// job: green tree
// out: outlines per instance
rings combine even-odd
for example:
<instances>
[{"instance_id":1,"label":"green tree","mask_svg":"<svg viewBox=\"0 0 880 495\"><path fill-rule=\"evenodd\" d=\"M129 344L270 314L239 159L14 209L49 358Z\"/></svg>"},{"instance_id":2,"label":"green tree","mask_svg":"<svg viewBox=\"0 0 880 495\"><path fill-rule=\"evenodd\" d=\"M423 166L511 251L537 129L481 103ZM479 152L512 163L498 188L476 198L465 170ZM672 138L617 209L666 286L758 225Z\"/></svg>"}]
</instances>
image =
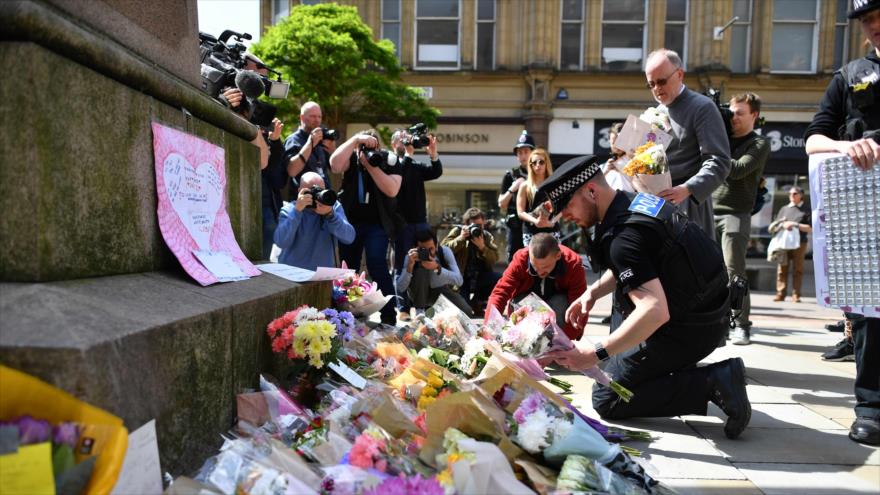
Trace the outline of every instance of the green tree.
<instances>
[{"instance_id":1,"label":"green tree","mask_svg":"<svg viewBox=\"0 0 880 495\"><path fill-rule=\"evenodd\" d=\"M293 8L290 15L280 23L270 28L250 49L269 66L282 73L284 79L291 82L290 96L279 105L279 114L291 130L298 121L299 106L306 101L315 101L321 104L325 125L344 129L345 124L351 122L366 122L375 127L381 122L423 122L434 128L439 111L430 106L417 90L403 83L401 77L402 69L394 53L394 44L387 40L374 41L371 28L361 20L355 7L332 4L320 4L312 6L301 5Z\"/></svg>"}]
</instances>

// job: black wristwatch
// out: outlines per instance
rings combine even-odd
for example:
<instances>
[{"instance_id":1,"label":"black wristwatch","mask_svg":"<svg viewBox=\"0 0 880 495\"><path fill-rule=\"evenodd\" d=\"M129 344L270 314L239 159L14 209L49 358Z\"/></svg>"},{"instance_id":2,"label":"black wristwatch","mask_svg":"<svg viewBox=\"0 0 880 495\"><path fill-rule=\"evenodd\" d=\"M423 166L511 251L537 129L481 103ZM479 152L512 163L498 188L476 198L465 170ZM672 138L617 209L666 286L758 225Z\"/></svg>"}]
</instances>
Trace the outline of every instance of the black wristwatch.
<instances>
[{"instance_id":1,"label":"black wristwatch","mask_svg":"<svg viewBox=\"0 0 880 495\"><path fill-rule=\"evenodd\" d=\"M607 361L610 357L606 349L605 349L600 342L595 345L595 351L597 358L601 361Z\"/></svg>"}]
</instances>

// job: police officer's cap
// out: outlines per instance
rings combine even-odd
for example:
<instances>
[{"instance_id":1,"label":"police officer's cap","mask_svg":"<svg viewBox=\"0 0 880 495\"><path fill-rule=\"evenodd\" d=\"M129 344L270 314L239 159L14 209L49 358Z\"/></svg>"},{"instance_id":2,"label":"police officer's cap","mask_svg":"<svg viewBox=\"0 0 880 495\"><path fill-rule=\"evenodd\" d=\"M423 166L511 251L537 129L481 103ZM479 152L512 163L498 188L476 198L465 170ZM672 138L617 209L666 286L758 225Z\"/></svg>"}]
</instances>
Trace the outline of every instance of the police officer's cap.
<instances>
[{"instance_id":1,"label":"police officer's cap","mask_svg":"<svg viewBox=\"0 0 880 495\"><path fill-rule=\"evenodd\" d=\"M848 15L848 19L854 19L859 17L873 10L880 9L880 0L852 0L853 9Z\"/></svg>"},{"instance_id":2,"label":"police officer's cap","mask_svg":"<svg viewBox=\"0 0 880 495\"><path fill-rule=\"evenodd\" d=\"M550 200L552 204L554 213L559 213L564 209L575 192L597 174L601 172L601 165L595 155L585 155L569 160L556 169L550 177L542 183L537 192L535 197L542 197Z\"/></svg>"},{"instance_id":3,"label":"police officer's cap","mask_svg":"<svg viewBox=\"0 0 880 495\"><path fill-rule=\"evenodd\" d=\"M536 148L535 142L533 137L524 129L521 134L518 138L517 142L513 149L514 154L520 148L526 147L533 150Z\"/></svg>"}]
</instances>

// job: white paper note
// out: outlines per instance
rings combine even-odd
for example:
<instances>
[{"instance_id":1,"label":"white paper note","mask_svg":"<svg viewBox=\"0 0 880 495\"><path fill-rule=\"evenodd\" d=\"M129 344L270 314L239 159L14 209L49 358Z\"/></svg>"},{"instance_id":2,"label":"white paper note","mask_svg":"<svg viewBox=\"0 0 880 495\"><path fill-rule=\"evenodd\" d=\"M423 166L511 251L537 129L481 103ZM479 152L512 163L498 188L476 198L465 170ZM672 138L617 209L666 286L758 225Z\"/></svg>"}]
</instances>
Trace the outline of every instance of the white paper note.
<instances>
[{"instance_id":1,"label":"white paper note","mask_svg":"<svg viewBox=\"0 0 880 495\"><path fill-rule=\"evenodd\" d=\"M194 255L205 267L209 271L221 282L225 282L243 280L251 278L245 274L228 253L220 251L197 250L193 250Z\"/></svg>"},{"instance_id":2,"label":"white paper note","mask_svg":"<svg viewBox=\"0 0 880 495\"><path fill-rule=\"evenodd\" d=\"M316 281L333 280L342 276L355 272L350 269L319 267L314 271L279 263L270 263L256 266L262 271L299 283Z\"/></svg>"},{"instance_id":3,"label":"white paper note","mask_svg":"<svg viewBox=\"0 0 880 495\"><path fill-rule=\"evenodd\" d=\"M361 376L345 364L341 363L337 364L332 362L327 364L329 367L352 385L359 389L363 389L366 384L366 380Z\"/></svg>"},{"instance_id":4,"label":"white paper note","mask_svg":"<svg viewBox=\"0 0 880 495\"><path fill-rule=\"evenodd\" d=\"M122 468L111 495L127 495L131 494L156 495L162 494L163 488L155 424L155 420L151 420L128 435L128 447Z\"/></svg>"},{"instance_id":5,"label":"white paper note","mask_svg":"<svg viewBox=\"0 0 880 495\"><path fill-rule=\"evenodd\" d=\"M635 149L649 141L653 141L657 144L662 144L665 148L672 140L672 135L657 129L653 129L651 125L630 114L624 124L617 138L615 146L631 155Z\"/></svg>"}]
</instances>

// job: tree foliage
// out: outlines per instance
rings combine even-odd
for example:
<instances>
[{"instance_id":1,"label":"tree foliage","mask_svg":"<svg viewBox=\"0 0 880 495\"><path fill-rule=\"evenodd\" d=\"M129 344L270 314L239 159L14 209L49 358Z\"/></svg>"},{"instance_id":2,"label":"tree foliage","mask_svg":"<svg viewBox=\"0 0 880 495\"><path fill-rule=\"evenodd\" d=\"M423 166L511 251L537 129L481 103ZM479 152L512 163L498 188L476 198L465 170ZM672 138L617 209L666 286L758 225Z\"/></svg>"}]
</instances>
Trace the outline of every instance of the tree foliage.
<instances>
[{"instance_id":1,"label":"tree foliage","mask_svg":"<svg viewBox=\"0 0 880 495\"><path fill-rule=\"evenodd\" d=\"M297 122L299 106L306 101L316 101L321 105L326 125L340 127L350 122L366 122L375 127L380 122L424 122L431 127L435 126L439 112L430 106L417 90L404 84L401 79L402 69L394 53L394 45L388 40L374 41L372 30L360 18L355 7L332 4L321 4L312 6L301 5L293 8L287 18L269 29L250 49L268 65L282 74L291 84L289 98L279 105L279 113L285 122Z\"/></svg>"}]
</instances>

